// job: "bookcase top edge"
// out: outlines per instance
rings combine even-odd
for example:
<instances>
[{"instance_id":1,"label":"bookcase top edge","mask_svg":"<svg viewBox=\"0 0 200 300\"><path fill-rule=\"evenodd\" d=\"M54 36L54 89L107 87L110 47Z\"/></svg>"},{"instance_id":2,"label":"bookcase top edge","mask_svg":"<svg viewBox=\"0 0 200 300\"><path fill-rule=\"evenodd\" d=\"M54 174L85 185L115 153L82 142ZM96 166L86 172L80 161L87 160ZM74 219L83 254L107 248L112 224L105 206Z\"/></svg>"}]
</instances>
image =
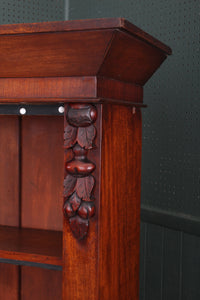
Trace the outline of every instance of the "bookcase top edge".
<instances>
[{"instance_id":1,"label":"bookcase top edge","mask_svg":"<svg viewBox=\"0 0 200 300\"><path fill-rule=\"evenodd\" d=\"M92 30L119 29L139 38L155 46L165 53L167 55L171 55L172 51L168 46L163 43L142 30L127 20L123 18L98 18L96 19L85 19L79 20L59 21L49 22L29 23L7 24L0 25L0 35L30 34L37 33L44 33L70 31L81 31Z\"/></svg>"}]
</instances>

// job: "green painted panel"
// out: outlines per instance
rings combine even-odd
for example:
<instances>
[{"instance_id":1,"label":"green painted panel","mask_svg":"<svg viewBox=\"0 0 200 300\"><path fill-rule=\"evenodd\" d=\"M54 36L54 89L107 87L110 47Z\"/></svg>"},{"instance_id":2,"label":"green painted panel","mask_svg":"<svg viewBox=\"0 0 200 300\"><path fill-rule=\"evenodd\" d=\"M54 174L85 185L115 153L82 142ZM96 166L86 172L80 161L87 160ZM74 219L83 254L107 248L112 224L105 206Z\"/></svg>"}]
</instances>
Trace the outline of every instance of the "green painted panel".
<instances>
[{"instance_id":1,"label":"green painted panel","mask_svg":"<svg viewBox=\"0 0 200 300\"><path fill-rule=\"evenodd\" d=\"M146 243L146 256L145 263L146 265L145 270L145 285L144 287L145 291L145 295L144 300L162 300L163 286L163 264L164 242L164 229L161 227L156 225L148 224L147 230Z\"/></svg>"},{"instance_id":2,"label":"green painted panel","mask_svg":"<svg viewBox=\"0 0 200 300\"><path fill-rule=\"evenodd\" d=\"M141 223L141 230L140 249L140 300L145 300L145 294L146 288L145 290L146 284L146 280L145 282L146 276L146 264L147 246L147 233L148 225L145 223Z\"/></svg>"},{"instance_id":3,"label":"green painted panel","mask_svg":"<svg viewBox=\"0 0 200 300\"><path fill-rule=\"evenodd\" d=\"M179 299L180 300L181 281L182 258L182 233L179 232L174 230L168 229L164 229L164 242L163 265L163 283L162 296L162 300L175 300Z\"/></svg>"},{"instance_id":4,"label":"green painted panel","mask_svg":"<svg viewBox=\"0 0 200 300\"><path fill-rule=\"evenodd\" d=\"M183 238L182 264L182 277L181 296L182 294L181 300L199 300L200 298L200 238L192 235L185 234Z\"/></svg>"}]
</instances>

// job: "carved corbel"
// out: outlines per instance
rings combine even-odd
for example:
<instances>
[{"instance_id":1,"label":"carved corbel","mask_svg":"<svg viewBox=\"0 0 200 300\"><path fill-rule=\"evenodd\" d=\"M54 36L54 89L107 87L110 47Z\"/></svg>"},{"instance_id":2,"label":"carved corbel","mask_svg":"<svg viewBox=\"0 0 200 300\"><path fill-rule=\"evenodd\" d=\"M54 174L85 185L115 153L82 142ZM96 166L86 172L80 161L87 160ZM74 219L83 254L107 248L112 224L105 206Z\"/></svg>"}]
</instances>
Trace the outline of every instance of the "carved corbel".
<instances>
[{"instance_id":1,"label":"carved corbel","mask_svg":"<svg viewBox=\"0 0 200 300\"><path fill-rule=\"evenodd\" d=\"M82 104L69 104L65 112L66 123L64 135L64 145L65 149L72 149L73 153L73 158L65 163L66 175L64 181L64 204L63 208L64 214L67 218L73 235L78 239L82 239L87 236L89 225L89 219L95 215L95 208L93 190L95 183L95 179L92 174L95 169L95 164L87 158L88 151L90 151L94 146L94 142L96 135L96 129L93 123L96 121L97 115L97 111L94 105Z\"/></svg>"}]
</instances>

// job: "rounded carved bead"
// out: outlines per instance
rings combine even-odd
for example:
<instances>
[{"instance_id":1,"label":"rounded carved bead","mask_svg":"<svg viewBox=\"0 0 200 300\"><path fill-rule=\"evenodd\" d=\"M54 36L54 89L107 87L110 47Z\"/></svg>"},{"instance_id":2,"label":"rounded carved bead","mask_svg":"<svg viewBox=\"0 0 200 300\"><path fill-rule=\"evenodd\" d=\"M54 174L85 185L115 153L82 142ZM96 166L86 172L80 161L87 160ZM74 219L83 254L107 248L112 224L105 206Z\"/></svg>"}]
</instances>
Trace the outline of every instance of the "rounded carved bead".
<instances>
[{"instance_id":1,"label":"rounded carved bead","mask_svg":"<svg viewBox=\"0 0 200 300\"><path fill-rule=\"evenodd\" d=\"M95 213L95 208L94 203L82 202L81 206L79 207L78 212L79 216L85 219L86 219L93 216Z\"/></svg>"},{"instance_id":2,"label":"rounded carved bead","mask_svg":"<svg viewBox=\"0 0 200 300\"><path fill-rule=\"evenodd\" d=\"M82 148L77 144L76 144L73 149L74 154L74 158L70 161L66 163L66 169L68 173L76 177L83 177L87 176L92 173L95 169L95 164L88 160L87 157L87 150L86 150Z\"/></svg>"},{"instance_id":3,"label":"rounded carved bead","mask_svg":"<svg viewBox=\"0 0 200 300\"><path fill-rule=\"evenodd\" d=\"M66 116L69 123L71 125L75 127L86 127L90 125L96 121L97 117L97 112L96 108L92 105L86 105L80 104L76 109L76 106L70 107L69 108Z\"/></svg>"},{"instance_id":4,"label":"rounded carved bead","mask_svg":"<svg viewBox=\"0 0 200 300\"><path fill-rule=\"evenodd\" d=\"M78 159L80 159L80 160L85 158L87 155L88 150L87 150L83 148L78 144L76 144L73 148L73 152L75 157Z\"/></svg>"},{"instance_id":5,"label":"rounded carved bead","mask_svg":"<svg viewBox=\"0 0 200 300\"><path fill-rule=\"evenodd\" d=\"M69 218L75 215L75 213L72 208L71 203L70 205L69 201L66 201L63 207L64 214Z\"/></svg>"},{"instance_id":6,"label":"rounded carved bead","mask_svg":"<svg viewBox=\"0 0 200 300\"><path fill-rule=\"evenodd\" d=\"M83 177L87 176L94 171L95 167L95 165L91 162L90 161L84 162L74 159L66 164L66 169L68 173L76 177Z\"/></svg>"}]
</instances>

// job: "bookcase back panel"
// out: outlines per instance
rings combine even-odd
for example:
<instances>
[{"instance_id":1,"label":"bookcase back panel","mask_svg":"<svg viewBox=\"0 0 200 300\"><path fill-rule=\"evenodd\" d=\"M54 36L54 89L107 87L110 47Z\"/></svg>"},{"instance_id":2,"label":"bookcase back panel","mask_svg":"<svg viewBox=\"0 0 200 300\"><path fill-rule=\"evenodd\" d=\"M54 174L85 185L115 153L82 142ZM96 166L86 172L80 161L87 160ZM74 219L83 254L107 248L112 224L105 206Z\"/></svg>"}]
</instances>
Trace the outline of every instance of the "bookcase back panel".
<instances>
[{"instance_id":1,"label":"bookcase back panel","mask_svg":"<svg viewBox=\"0 0 200 300\"><path fill-rule=\"evenodd\" d=\"M0 119L0 225L17 226L19 222L19 120L17 116L2 116L1 114Z\"/></svg>"},{"instance_id":2,"label":"bookcase back panel","mask_svg":"<svg viewBox=\"0 0 200 300\"><path fill-rule=\"evenodd\" d=\"M63 185L63 172L62 172L64 163L63 140L63 118L58 116L27 116L22 118L22 162L21 166L22 178L22 206L21 217L22 227L36 228L56 230L62 230L62 207L63 199L62 195Z\"/></svg>"},{"instance_id":3,"label":"bookcase back panel","mask_svg":"<svg viewBox=\"0 0 200 300\"><path fill-rule=\"evenodd\" d=\"M19 275L18 271L19 267L17 266L8 264L0 263L0 299L11 300L19 300L18 296L19 294Z\"/></svg>"},{"instance_id":4,"label":"bookcase back panel","mask_svg":"<svg viewBox=\"0 0 200 300\"><path fill-rule=\"evenodd\" d=\"M0 178L0 225L13 226L19 226L45 229L62 230L62 213L63 157L63 118L58 116L44 117L45 116L36 117L0 116ZM13 300L22 300L48 299L57 300L61 299L62 277L62 272L50 270L0 263L0 299Z\"/></svg>"},{"instance_id":5,"label":"bookcase back panel","mask_svg":"<svg viewBox=\"0 0 200 300\"><path fill-rule=\"evenodd\" d=\"M62 290L62 272L53 270L49 270L32 267L23 266L21 272L22 277L21 294L21 298L20 300L56 300L61 300Z\"/></svg>"}]
</instances>

